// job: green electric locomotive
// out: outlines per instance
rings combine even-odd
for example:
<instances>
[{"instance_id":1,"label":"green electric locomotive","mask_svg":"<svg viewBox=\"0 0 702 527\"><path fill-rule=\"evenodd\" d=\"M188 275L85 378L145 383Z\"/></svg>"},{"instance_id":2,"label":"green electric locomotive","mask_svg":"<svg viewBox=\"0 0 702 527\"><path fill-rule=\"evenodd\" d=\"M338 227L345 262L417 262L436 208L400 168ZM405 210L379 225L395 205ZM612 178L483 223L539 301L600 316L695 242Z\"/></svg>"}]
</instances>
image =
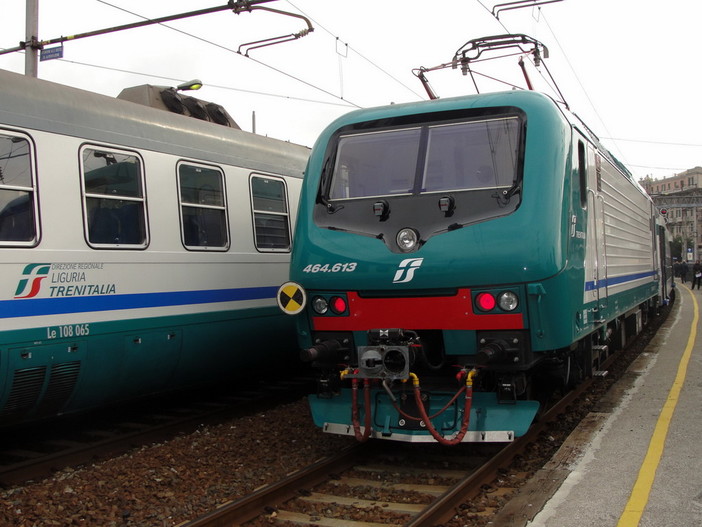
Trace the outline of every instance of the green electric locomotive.
<instances>
[{"instance_id":1,"label":"green electric locomotive","mask_svg":"<svg viewBox=\"0 0 702 527\"><path fill-rule=\"evenodd\" d=\"M336 119L320 136L311 154L302 191L289 279L279 290L278 303L288 314L296 314L301 357L319 371L318 393L309 397L313 418L326 432L404 441L437 441L448 444L472 441L506 442L525 433L539 409L539 398L546 386L568 387L597 371L605 357L639 331L646 320L670 295L666 229L652 201L627 171L577 118L546 95L530 91L509 91L358 110Z\"/></svg>"}]
</instances>

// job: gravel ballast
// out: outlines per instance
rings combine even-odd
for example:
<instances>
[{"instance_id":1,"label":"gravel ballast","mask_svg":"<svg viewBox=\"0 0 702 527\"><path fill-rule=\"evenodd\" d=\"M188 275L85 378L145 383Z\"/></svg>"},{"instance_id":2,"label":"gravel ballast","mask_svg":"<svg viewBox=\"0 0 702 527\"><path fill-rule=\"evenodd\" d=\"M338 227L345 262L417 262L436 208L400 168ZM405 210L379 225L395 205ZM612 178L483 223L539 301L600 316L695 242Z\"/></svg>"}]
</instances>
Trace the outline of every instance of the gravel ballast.
<instances>
[{"instance_id":1,"label":"gravel ballast","mask_svg":"<svg viewBox=\"0 0 702 527\"><path fill-rule=\"evenodd\" d=\"M29 527L64 526L102 526L106 527L147 526L173 526L200 516L220 504L244 496L262 485L276 481L283 475L307 465L312 461L331 454L355 442L354 438L332 436L321 432L312 422L306 399L271 410L216 426L203 426L195 432L163 443L143 447L119 457L79 468L61 470L50 478L3 490L0 494L0 525Z\"/></svg>"}]
</instances>

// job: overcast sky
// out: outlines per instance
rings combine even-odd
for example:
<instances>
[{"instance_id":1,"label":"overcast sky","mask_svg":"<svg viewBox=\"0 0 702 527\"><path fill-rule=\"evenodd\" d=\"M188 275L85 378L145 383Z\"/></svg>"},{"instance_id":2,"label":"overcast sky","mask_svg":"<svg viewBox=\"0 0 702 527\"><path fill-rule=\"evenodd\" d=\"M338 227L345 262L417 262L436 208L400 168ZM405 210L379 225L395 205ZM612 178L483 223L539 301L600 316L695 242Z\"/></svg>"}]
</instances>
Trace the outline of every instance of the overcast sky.
<instances>
[{"instance_id":1,"label":"overcast sky","mask_svg":"<svg viewBox=\"0 0 702 527\"><path fill-rule=\"evenodd\" d=\"M265 6L307 16L315 28L311 34L291 42L251 51L248 57L236 52L243 43L299 32L308 26L302 19L261 11L236 15L228 11L167 23L168 27L152 26L65 43L63 59L39 62L39 77L115 97L125 87L142 84L173 85L198 77L206 85L195 96L222 104L245 131L251 131L254 111L258 133L311 146L321 130L336 117L356 108L427 99L411 69L449 62L456 50L471 39L505 33L524 33L541 41L551 51L547 64L570 106L637 177L667 177L702 164L702 105L700 99L702 40L698 35L702 12L700 0L566 0L541 7L501 12L499 22L490 12L498 0L378 0L371 2L344 0L278 0ZM226 0L39 0L39 38L45 40L138 21L143 17L154 18L226 4ZM0 48L12 48L25 38L25 0L2 0ZM430 81L441 98L476 92L470 79L450 69L428 74ZM24 73L23 53L0 55L0 68ZM502 61L489 72L512 77L518 73L516 57Z\"/></svg>"}]
</instances>

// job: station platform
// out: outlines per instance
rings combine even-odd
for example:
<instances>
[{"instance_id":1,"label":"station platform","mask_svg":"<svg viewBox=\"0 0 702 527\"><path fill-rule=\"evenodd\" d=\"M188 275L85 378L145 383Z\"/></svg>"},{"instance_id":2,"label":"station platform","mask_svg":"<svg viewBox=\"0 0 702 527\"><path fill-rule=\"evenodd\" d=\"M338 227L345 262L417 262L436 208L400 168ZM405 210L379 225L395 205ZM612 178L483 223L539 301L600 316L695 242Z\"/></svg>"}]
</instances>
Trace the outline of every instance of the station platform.
<instances>
[{"instance_id":1,"label":"station platform","mask_svg":"<svg viewBox=\"0 0 702 527\"><path fill-rule=\"evenodd\" d=\"M669 527L702 527L702 330L699 307L702 302L702 290L691 290L677 282L677 298L669 317L646 348L608 395L572 435L573 441L567 441L549 464L536 475L532 485L541 488L521 489L528 495L520 510L504 511L498 525L526 525L530 527ZM545 503L539 501L538 495L550 496ZM529 492L533 492L534 502L528 501ZM551 486L554 492L542 492Z\"/></svg>"}]
</instances>

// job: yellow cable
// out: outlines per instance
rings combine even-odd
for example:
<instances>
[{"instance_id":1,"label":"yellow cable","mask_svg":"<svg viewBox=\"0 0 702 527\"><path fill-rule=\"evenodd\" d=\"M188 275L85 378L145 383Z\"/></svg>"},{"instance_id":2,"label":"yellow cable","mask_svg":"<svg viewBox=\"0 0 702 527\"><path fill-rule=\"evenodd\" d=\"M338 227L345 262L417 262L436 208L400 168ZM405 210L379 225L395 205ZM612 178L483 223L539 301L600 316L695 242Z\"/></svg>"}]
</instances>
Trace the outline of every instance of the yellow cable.
<instances>
[{"instance_id":1,"label":"yellow cable","mask_svg":"<svg viewBox=\"0 0 702 527\"><path fill-rule=\"evenodd\" d=\"M472 387L473 385L473 379L477 374L477 370L473 369L472 370L468 372L466 379L466 386L468 387Z\"/></svg>"}]
</instances>

